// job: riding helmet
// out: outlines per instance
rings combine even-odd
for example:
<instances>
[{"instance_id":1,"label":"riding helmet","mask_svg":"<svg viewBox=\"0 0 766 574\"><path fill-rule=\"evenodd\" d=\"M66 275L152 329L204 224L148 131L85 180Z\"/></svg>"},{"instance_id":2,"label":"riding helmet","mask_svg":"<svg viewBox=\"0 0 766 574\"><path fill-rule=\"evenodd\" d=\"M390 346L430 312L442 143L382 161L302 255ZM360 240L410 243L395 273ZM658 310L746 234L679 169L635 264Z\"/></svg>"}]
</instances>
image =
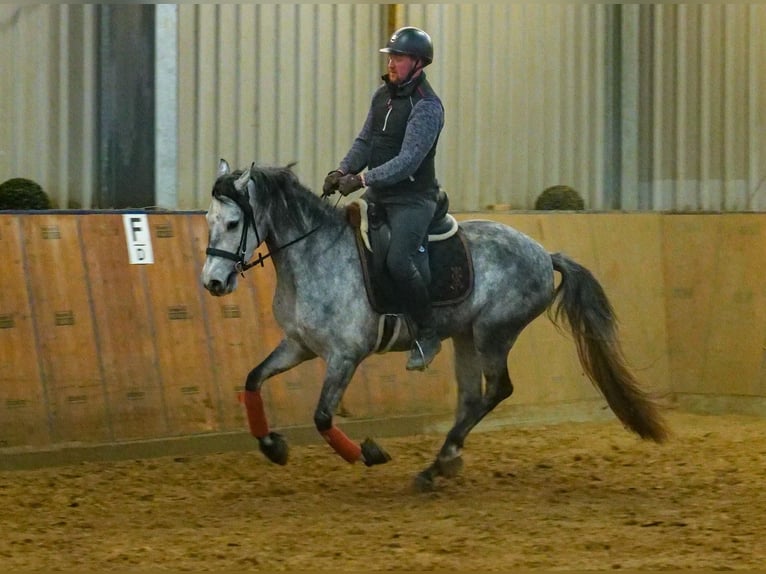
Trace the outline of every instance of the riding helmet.
<instances>
[{"instance_id":1,"label":"riding helmet","mask_svg":"<svg viewBox=\"0 0 766 574\"><path fill-rule=\"evenodd\" d=\"M378 51L384 53L391 53L408 55L422 60L424 67L430 64L433 60L433 45L430 36L424 31L416 27L403 27L394 32L394 33L388 41L386 46Z\"/></svg>"}]
</instances>

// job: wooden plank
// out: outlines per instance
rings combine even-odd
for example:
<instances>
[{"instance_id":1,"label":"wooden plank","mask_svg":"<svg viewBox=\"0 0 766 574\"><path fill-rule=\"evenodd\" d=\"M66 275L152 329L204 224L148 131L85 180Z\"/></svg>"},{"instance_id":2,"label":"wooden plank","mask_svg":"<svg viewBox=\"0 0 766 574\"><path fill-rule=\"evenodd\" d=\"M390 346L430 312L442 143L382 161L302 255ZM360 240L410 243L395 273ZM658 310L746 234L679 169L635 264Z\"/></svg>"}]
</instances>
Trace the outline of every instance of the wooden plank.
<instances>
[{"instance_id":1,"label":"wooden plank","mask_svg":"<svg viewBox=\"0 0 766 574\"><path fill-rule=\"evenodd\" d=\"M313 417L319 398L324 378L325 365L323 361L316 359L300 365L271 379L266 383L269 387L271 399L272 426L288 426L313 424Z\"/></svg>"},{"instance_id":2,"label":"wooden plank","mask_svg":"<svg viewBox=\"0 0 766 574\"><path fill-rule=\"evenodd\" d=\"M598 278L611 302L618 320L618 333L627 362L634 374L647 389L666 394L670 389L671 380L667 352L667 332L665 326L665 306L664 271L660 254L661 238L661 215L657 213L643 213L625 214L615 213L592 215L590 219L592 237L600 238L595 244L598 263L596 267Z\"/></svg>"},{"instance_id":3,"label":"wooden plank","mask_svg":"<svg viewBox=\"0 0 766 574\"><path fill-rule=\"evenodd\" d=\"M447 341L442 344L442 350L425 372L409 372L405 367L408 357L408 352L394 352L373 355L362 363L352 384L355 387L348 392L348 408L357 417L377 417L452 412L455 407L456 397L455 393L456 385L453 372L453 354L451 342Z\"/></svg>"},{"instance_id":4,"label":"wooden plank","mask_svg":"<svg viewBox=\"0 0 766 574\"><path fill-rule=\"evenodd\" d=\"M0 284L0 447L41 447L69 442L105 442L247 428L243 408L236 399L249 371L283 339L270 308L276 283L272 264L251 270L230 297L214 298L198 282L208 233L202 214L149 214L156 264L129 266L120 213L85 214L0 215L0 246L6 254ZM766 238L766 225L756 213L722 215L496 213L459 215L459 219L485 217L502 221L532 236L551 251L562 250L590 269L603 285L618 314L624 350L641 379L676 392L715 395L763 396L766 391L763 344L766 339L766 267L758 265ZM427 373L407 373L405 352L373 356L360 366L344 400L352 418L382 417L453 411L456 397L451 343L447 343ZM598 396L583 374L570 336L561 333L543 316L525 328L508 360L516 392L508 404L545 404L592 399ZM324 373L324 363L317 359L272 379L263 387L267 413L274 428L311 423Z\"/></svg>"},{"instance_id":5,"label":"wooden plank","mask_svg":"<svg viewBox=\"0 0 766 574\"><path fill-rule=\"evenodd\" d=\"M527 328L530 335L537 335L536 347L532 348L523 346L526 333L522 333L516 355L517 360L536 361L540 372L538 384L540 387L535 395L531 397L529 402L544 403L592 399L599 395L583 372L572 337L565 326L561 332L543 316ZM595 246L591 233L591 215L585 214L546 213L534 216L539 232L535 237L549 252L561 251L589 269L598 277L597 263ZM559 282L558 272L553 280Z\"/></svg>"},{"instance_id":6,"label":"wooden plank","mask_svg":"<svg viewBox=\"0 0 766 574\"><path fill-rule=\"evenodd\" d=\"M723 254L717 249L720 239L720 227L722 220L720 216L691 215L663 215L662 222L662 253L664 272L666 313L665 320L668 340L667 347L669 366L672 377L671 389L677 393L693 393L700 392L707 359L707 339L711 318L711 306L716 286L712 279L718 266L717 261Z\"/></svg>"},{"instance_id":7,"label":"wooden plank","mask_svg":"<svg viewBox=\"0 0 766 574\"><path fill-rule=\"evenodd\" d=\"M408 352L400 353L388 356L388 361L400 370L399 384L404 386L409 395L408 403L404 405L395 405L396 409L391 414L403 414L450 413L455 410L457 398L456 393L457 385L454 373L454 355L451 340L442 341L442 349L425 372L408 372L405 367L408 359Z\"/></svg>"},{"instance_id":8,"label":"wooden plank","mask_svg":"<svg viewBox=\"0 0 766 574\"><path fill-rule=\"evenodd\" d=\"M51 443L38 349L36 340L24 265L25 260L20 232L19 215L0 215L0 250L3 254L3 271L0 275L0 414L0 448L20 446L46 446Z\"/></svg>"},{"instance_id":9,"label":"wooden plank","mask_svg":"<svg viewBox=\"0 0 766 574\"><path fill-rule=\"evenodd\" d=\"M219 430L221 423L219 409L220 402L210 362L210 353L205 329L199 279L199 269L195 266L196 256L192 249L192 239L184 219L165 213L149 215L155 263L146 267L148 298L160 374L164 391L166 413L169 431L178 435Z\"/></svg>"},{"instance_id":10,"label":"wooden plank","mask_svg":"<svg viewBox=\"0 0 766 574\"><path fill-rule=\"evenodd\" d=\"M714 246L719 255L716 260L713 274L701 280L713 282L713 293L708 305L709 319L706 335L705 360L701 390L698 382L698 392L726 395L755 395L762 391L758 381L761 371L764 354L762 345L766 331L766 294L762 286L766 283L766 265L762 265L766 233L766 225L761 214L729 214L720 217L720 244Z\"/></svg>"},{"instance_id":11,"label":"wooden plank","mask_svg":"<svg viewBox=\"0 0 766 574\"><path fill-rule=\"evenodd\" d=\"M113 438L110 429L89 300L89 286L81 249L77 216L42 214L26 216L20 219L25 246L28 282L32 301L32 311L39 339L43 373L49 404L53 441L57 443L71 441L107 441Z\"/></svg>"},{"instance_id":12,"label":"wooden plank","mask_svg":"<svg viewBox=\"0 0 766 574\"><path fill-rule=\"evenodd\" d=\"M121 214L104 214L80 217L80 227L93 303L93 313L106 390L109 414L115 440L122 440L166 436L170 433L165 415L164 401L157 363L157 356L145 282L146 265L130 265Z\"/></svg>"},{"instance_id":13,"label":"wooden plank","mask_svg":"<svg viewBox=\"0 0 766 574\"><path fill-rule=\"evenodd\" d=\"M353 414L358 417L365 416L377 417L410 414L417 411L412 402L411 386L416 385L422 385L427 384L418 376L423 374L408 373L405 368L407 358L405 354L399 352L371 356L360 367L353 384L366 388L368 399L362 411L362 405L357 406L357 411ZM353 398L352 394L349 399Z\"/></svg>"}]
</instances>

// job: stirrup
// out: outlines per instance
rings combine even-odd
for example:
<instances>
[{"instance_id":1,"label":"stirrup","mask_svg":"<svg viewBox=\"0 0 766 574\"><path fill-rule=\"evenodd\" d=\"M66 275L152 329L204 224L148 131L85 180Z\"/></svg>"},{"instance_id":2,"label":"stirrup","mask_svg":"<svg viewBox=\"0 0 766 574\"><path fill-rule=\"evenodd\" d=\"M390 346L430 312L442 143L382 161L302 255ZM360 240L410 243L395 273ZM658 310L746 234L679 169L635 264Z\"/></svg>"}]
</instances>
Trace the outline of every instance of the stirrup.
<instances>
[{"instance_id":1,"label":"stirrup","mask_svg":"<svg viewBox=\"0 0 766 574\"><path fill-rule=\"evenodd\" d=\"M414 344L410 352L410 356L407 363L406 368L408 370L417 370L424 371L440 351L441 349L441 343L437 338L435 349L435 351L427 358L419 340L415 340Z\"/></svg>"}]
</instances>

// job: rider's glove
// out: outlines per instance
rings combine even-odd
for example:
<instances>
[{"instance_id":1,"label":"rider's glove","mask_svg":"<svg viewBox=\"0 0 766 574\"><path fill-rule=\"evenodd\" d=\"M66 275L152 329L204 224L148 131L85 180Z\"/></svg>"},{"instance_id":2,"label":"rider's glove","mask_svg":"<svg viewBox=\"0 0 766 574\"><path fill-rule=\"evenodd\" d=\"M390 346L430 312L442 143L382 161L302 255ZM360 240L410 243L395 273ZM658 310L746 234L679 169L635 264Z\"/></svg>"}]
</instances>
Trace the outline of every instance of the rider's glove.
<instances>
[{"instance_id":1,"label":"rider's glove","mask_svg":"<svg viewBox=\"0 0 766 574\"><path fill-rule=\"evenodd\" d=\"M360 175L352 174L348 174L342 176L339 180L338 185L338 189L343 196L346 196L355 191L364 187L364 183L363 179Z\"/></svg>"},{"instance_id":2,"label":"rider's glove","mask_svg":"<svg viewBox=\"0 0 766 574\"><path fill-rule=\"evenodd\" d=\"M338 170L334 170L328 173L324 181L323 190L323 196L329 196L333 194L338 188L338 184L340 179L344 174Z\"/></svg>"}]
</instances>

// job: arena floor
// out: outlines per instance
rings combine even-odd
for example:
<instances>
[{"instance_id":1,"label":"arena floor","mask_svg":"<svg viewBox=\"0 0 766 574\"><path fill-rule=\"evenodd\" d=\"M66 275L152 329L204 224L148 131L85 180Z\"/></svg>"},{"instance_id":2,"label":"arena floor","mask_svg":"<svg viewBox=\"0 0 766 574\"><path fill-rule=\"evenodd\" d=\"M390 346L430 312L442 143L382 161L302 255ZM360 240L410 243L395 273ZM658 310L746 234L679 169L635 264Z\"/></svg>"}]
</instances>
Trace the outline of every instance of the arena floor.
<instances>
[{"instance_id":1,"label":"arena floor","mask_svg":"<svg viewBox=\"0 0 766 574\"><path fill-rule=\"evenodd\" d=\"M711 416L671 413L669 420L675 435L665 446L641 442L614 421L525 426L476 432L469 437L464 455L465 467L459 479L439 482L434 492L418 493L412 489L413 476L430 462L443 437L435 434L379 440L394 458L388 465L372 468L346 464L325 445L293 446L287 467L275 467L254 451L116 462L83 463L46 469L0 472L0 564L6 573L35 568L50 571L98 569L175 570L323 570L332 571L565 569L569 570L754 569L766 565L766 492L766 419L740 416Z\"/></svg>"}]
</instances>

